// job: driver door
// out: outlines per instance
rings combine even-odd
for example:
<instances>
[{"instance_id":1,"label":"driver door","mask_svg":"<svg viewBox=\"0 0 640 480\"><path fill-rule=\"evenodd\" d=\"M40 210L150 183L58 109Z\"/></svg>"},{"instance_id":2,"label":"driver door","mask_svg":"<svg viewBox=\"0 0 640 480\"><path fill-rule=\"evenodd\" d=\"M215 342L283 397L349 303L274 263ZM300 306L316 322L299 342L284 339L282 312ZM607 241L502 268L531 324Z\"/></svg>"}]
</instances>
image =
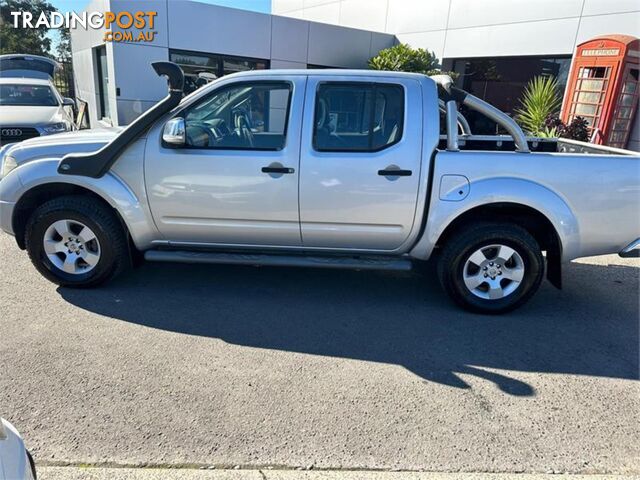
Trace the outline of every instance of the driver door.
<instances>
[{"instance_id":1,"label":"driver door","mask_svg":"<svg viewBox=\"0 0 640 480\"><path fill-rule=\"evenodd\" d=\"M156 224L165 239L174 244L269 246L301 246L298 204L298 194L301 116L304 102L305 76L270 76L265 78L255 77L241 81L229 81L189 105L176 115L185 118L187 141L185 146L176 148L162 143L162 125L155 129L147 142L145 161L145 178L150 207Z\"/></svg>"}]
</instances>

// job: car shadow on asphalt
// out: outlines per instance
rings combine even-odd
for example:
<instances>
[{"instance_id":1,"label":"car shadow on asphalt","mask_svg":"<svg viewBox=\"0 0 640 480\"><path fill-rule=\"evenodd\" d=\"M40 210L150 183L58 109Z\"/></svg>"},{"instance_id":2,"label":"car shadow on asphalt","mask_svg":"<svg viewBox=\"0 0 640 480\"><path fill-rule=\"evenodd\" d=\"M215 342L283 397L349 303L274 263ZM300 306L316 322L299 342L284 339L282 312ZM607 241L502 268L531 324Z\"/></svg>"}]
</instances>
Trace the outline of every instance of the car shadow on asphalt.
<instances>
[{"instance_id":1,"label":"car shadow on asphalt","mask_svg":"<svg viewBox=\"0 0 640 480\"><path fill-rule=\"evenodd\" d=\"M452 305L437 283L432 265L419 272L402 273L165 264L148 264L97 290L57 289L65 300L84 309L123 321L184 334L216 338L238 345L401 365L425 380L460 388L471 388L459 374L472 375L492 382L505 393L517 396L531 396L536 394L533 386L515 378L518 372L540 372L631 379L638 379L638 279L639 269L621 266L601 266L573 263L564 270L565 290L557 291L546 282L534 299L521 309L503 316L484 316L467 313ZM503 371L516 371L512 377Z\"/></svg>"}]
</instances>

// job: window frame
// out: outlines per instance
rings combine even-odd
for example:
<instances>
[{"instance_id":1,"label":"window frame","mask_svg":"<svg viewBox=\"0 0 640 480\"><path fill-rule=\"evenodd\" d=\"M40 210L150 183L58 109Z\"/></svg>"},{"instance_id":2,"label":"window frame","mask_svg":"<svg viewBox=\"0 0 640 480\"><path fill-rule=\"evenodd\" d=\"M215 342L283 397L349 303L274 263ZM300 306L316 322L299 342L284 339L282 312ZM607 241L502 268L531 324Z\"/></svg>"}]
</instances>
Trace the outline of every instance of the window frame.
<instances>
[{"instance_id":1,"label":"window frame","mask_svg":"<svg viewBox=\"0 0 640 480\"><path fill-rule=\"evenodd\" d=\"M109 96L108 87L110 82L108 72L108 55L106 45L101 45L94 48L95 53L97 81L98 85L99 108L98 121L111 121L111 110L109 102ZM103 70L102 60L103 56L107 67L107 71Z\"/></svg>"},{"instance_id":2,"label":"window frame","mask_svg":"<svg viewBox=\"0 0 640 480\"><path fill-rule=\"evenodd\" d=\"M406 87L402 83L392 82L368 81L334 81L322 81L317 84L315 93L312 126L312 147L315 152L322 153L375 153L383 151L396 145L404 139L405 129L406 103ZM378 86L388 86L400 88L402 93L402 125L398 138L392 142L377 148L353 149L329 148L319 148L316 141L317 126L316 123L316 115L318 107L319 95L320 89L326 86L359 86L371 88L371 103L369 115L369 145L372 145L373 133L372 128L375 116L376 95Z\"/></svg>"},{"instance_id":3,"label":"window frame","mask_svg":"<svg viewBox=\"0 0 640 480\"><path fill-rule=\"evenodd\" d=\"M169 145L162 141L164 148L174 148L194 150L233 151L282 151L287 148L288 138L288 132L293 94L295 86L293 81L289 80L245 80L241 81L228 83L215 89L179 110L172 118L183 118L186 130L187 122L185 114L189 110L204 102L210 100L213 96L233 88L241 88L246 85L253 86L257 84L262 85L288 86L287 105L283 132L284 140L281 147L250 147L252 148L228 146L222 147L211 146L203 147L191 145L175 146Z\"/></svg>"}]
</instances>

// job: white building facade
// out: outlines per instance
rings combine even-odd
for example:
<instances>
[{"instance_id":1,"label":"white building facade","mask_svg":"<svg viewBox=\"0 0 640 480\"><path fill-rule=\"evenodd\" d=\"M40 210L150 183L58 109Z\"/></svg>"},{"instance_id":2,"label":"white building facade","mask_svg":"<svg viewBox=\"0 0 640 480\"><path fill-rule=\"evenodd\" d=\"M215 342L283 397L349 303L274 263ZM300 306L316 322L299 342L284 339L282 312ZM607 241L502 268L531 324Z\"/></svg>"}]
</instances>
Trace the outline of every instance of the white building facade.
<instances>
[{"instance_id":1,"label":"white building facade","mask_svg":"<svg viewBox=\"0 0 640 480\"><path fill-rule=\"evenodd\" d=\"M72 47L77 97L87 102L91 127L127 124L167 94L166 82L154 74L150 62L171 60L181 65L187 75L186 93L194 88L198 73L205 72L218 76L249 69L328 67L351 68L366 68L368 59L382 49L392 46L396 41L393 35L229 8L185 0L96 0L88 6L87 11L123 11L152 10L157 12L155 23L156 38L151 43L131 43L103 42L104 31L78 28L72 31Z\"/></svg>"},{"instance_id":2,"label":"white building facade","mask_svg":"<svg viewBox=\"0 0 640 480\"><path fill-rule=\"evenodd\" d=\"M526 83L536 75L552 75L559 79L560 88L564 89L569 72L572 56L578 44L601 35L622 34L640 37L640 1L636 0L272 0L272 13L288 17L389 33L394 35L399 42L433 51L441 61L443 69L457 72L459 86L510 113L517 107ZM481 118L469 118L477 133L492 133L496 125ZM640 119L638 114L628 147L640 151Z\"/></svg>"},{"instance_id":3,"label":"white building facade","mask_svg":"<svg viewBox=\"0 0 640 480\"><path fill-rule=\"evenodd\" d=\"M440 59L513 56L535 56L572 55L577 44L599 35L616 33L640 36L640 3L636 0L272 0L272 14L394 34L400 42L434 51Z\"/></svg>"},{"instance_id":4,"label":"white building facade","mask_svg":"<svg viewBox=\"0 0 640 480\"><path fill-rule=\"evenodd\" d=\"M94 0L87 11L118 11L157 10L155 40L150 43L104 43L102 31L77 29L71 32L77 97L87 102L91 126L127 124L166 94L166 84L153 73L149 63L159 60L171 60L181 65L187 75L187 92L196 87L197 73L206 72L218 76L246 69L327 67L340 68L366 68L368 59L382 49L401 42L433 51L441 61L443 69L457 72L459 86L509 112L513 112L528 81L536 75L552 75L558 78L561 89L565 86L575 45L600 35L613 34L640 36L640 2L636 0L272 0L272 15L228 8L186 0ZM470 119L476 133L493 133L495 125L478 116ZM640 151L640 118L636 119L629 146Z\"/></svg>"}]
</instances>

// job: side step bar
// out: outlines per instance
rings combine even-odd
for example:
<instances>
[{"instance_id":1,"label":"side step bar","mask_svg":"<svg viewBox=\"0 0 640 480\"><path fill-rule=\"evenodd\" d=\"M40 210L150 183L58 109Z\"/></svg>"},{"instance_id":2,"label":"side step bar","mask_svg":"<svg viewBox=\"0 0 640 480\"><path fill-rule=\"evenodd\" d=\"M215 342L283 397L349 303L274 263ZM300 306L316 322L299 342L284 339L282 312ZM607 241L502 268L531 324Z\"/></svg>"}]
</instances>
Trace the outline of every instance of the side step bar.
<instances>
[{"instance_id":1,"label":"side step bar","mask_svg":"<svg viewBox=\"0 0 640 480\"><path fill-rule=\"evenodd\" d=\"M626 246L623 250L619 252L619 256L623 258L635 258L640 257L640 237L633 242Z\"/></svg>"},{"instance_id":2,"label":"side step bar","mask_svg":"<svg viewBox=\"0 0 640 480\"><path fill-rule=\"evenodd\" d=\"M412 267L411 261L405 258L366 256L355 257L337 256L308 256L265 254L225 253L192 251L149 250L144 254L145 260L159 262L195 263L202 264L227 264L261 266L304 267L343 269L381 270L409 271Z\"/></svg>"}]
</instances>

